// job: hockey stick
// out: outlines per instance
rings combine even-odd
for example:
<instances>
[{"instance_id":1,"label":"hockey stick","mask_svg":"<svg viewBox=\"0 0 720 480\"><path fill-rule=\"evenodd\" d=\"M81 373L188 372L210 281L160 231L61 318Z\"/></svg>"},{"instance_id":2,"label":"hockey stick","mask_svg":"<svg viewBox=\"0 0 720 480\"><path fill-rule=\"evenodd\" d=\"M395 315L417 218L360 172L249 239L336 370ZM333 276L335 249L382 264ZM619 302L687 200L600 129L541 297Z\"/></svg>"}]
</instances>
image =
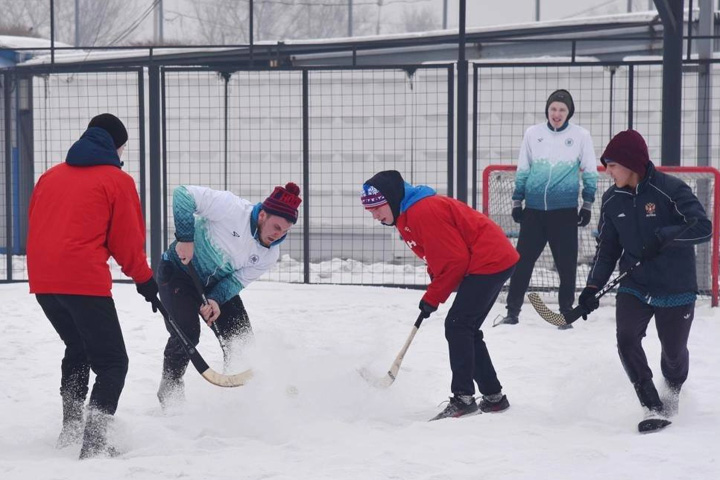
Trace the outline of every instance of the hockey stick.
<instances>
[{"instance_id":1,"label":"hockey stick","mask_svg":"<svg viewBox=\"0 0 720 480\"><path fill-rule=\"evenodd\" d=\"M202 283L193 264L191 262L187 264L188 272L197 291L201 298L203 305L207 305L208 301L205 295L204 291L204 287ZM220 339L220 334L214 322L210 327Z\"/></svg>"},{"instance_id":2,"label":"hockey stick","mask_svg":"<svg viewBox=\"0 0 720 480\"><path fill-rule=\"evenodd\" d=\"M553 325L558 326L570 325L584 315L588 315L580 304L572 310L565 314L557 313L548 308L536 292L528 293L528 299L536 311L544 320ZM596 292L594 298L598 300L617 285L623 279L632 272L635 268L641 264L641 260L638 260L625 271L620 274L610 282ZM660 247L659 251L663 249L686 232L697 223L697 218L692 218L687 221L687 225L678 233L668 240Z\"/></svg>"},{"instance_id":3,"label":"hockey stick","mask_svg":"<svg viewBox=\"0 0 720 480\"><path fill-rule=\"evenodd\" d=\"M252 369L233 375L229 375L221 374L211 369L189 339L182 331L169 314L161 302L157 301L154 305L156 306L163 316L167 324L181 343L182 347L189 357L193 365L200 374L209 382L215 385L223 387L235 387L242 386L253 377Z\"/></svg>"},{"instance_id":4,"label":"hockey stick","mask_svg":"<svg viewBox=\"0 0 720 480\"><path fill-rule=\"evenodd\" d=\"M379 378L375 377L365 368L358 370L361 376L372 385L378 388L388 388L395 380L406 353L424 319L424 315L422 312L418 317L404 345L398 354L387 373L383 376Z\"/></svg>"},{"instance_id":5,"label":"hockey stick","mask_svg":"<svg viewBox=\"0 0 720 480\"><path fill-rule=\"evenodd\" d=\"M191 262L187 264L189 276L190 276L198 294L200 295L203 305L208 305L208 300L204 291L204 287L200 278L193 264ZM224 353L226 348L226 345L215 322L214 321L210 327L214 332L219 341ZM252 370L249 369L237 375L248 375L252 378Z\"/></svg>"}]
</instances>

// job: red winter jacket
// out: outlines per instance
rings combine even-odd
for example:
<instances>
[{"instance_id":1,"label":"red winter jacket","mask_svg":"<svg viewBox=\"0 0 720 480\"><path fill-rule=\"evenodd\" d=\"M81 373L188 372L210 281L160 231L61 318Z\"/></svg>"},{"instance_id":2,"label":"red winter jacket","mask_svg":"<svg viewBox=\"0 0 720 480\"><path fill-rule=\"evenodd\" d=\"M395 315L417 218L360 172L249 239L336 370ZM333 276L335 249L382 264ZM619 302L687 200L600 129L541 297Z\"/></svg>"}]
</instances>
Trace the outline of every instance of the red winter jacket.
<instances>
[{"instance_id":1,"label":"red winter jacket","mask_svg":"<svg viewBox=\"0 0 720 480\"><path fill-rule=\"evenodd\" d=\"M415 254L426 261L431 280L423 299L431 305L436 306L446 301L449 296L459 285L466 276L472 274L494 274L508 269L518 262L520 256L507 238L501 228L487 217L461 202L444 196L433 195L422 198L411 204L397 217L396 226L403 239ZM406 201L410 194L406 188ZM418 188L407 185L409 189Z\"/></svg>"},{"instance_id":2,"label":"red winter jacket","mask_svg":"<svg viewBox=\"0 0 720 480\"><path fill-rule=\"evenodd\" d=\"M27 258L30 293L72 294L110 297L112 282L108 261L111 255L121 267L122 271L137 283L143 283L152 277L145 253L145 226L133 178L119 168L120 162L108 133L96 128L90 128L68 153L67 163L56 165L42 175L35 186L30 202ZM107 157L94 158L98 153L98 142L100 147L105 147Z\"/></svg>"}]
</instances>

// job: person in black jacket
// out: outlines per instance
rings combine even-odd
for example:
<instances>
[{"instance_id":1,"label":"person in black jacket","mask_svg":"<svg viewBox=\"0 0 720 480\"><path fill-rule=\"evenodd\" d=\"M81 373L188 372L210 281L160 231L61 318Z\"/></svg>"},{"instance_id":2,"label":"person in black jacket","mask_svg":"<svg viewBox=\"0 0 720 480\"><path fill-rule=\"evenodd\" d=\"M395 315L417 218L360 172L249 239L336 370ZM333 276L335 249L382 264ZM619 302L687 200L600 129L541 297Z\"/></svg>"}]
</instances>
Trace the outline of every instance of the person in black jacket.
<instances>
[{"instance_id":1,"label":"person in black jacket","mask_svg":"<svg viewBox=\"0 0 720 480\"><path fill-rule=\"evenodd\" d=\"M607 283L619 259L619 271L626 271L640 259L640 264L621 281L616 300L617 343L620 360L646 412L646 419L657 419L662 426L669 424L666 418L676 412L680 390L688 375L689 365L688 338L693 319L697 290L694 245L709 241L712 235L712 226L703 207L688 185L676 177L657 171L649 158L647 146L642 136L632 129L618 133L609 143L600 159L616 184L604 192L599 222L596 255L585 286L578 303L589 313L599 306L594 294ZM654 316L662 349L661 364L667 395L662 402L654 384L651 370L641 343L650 320Z\"/></svg>"}]
</instances>

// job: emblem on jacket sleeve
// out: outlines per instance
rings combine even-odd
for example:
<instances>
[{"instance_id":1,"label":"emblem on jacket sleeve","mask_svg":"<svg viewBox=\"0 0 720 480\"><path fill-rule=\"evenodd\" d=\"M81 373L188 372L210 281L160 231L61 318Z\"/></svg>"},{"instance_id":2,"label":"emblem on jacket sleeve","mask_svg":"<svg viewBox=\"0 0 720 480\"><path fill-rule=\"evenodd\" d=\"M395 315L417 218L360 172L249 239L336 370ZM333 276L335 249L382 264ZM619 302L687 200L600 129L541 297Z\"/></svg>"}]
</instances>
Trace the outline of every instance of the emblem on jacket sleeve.
<instances>
[{"instance_id":1,"label":"emblem on jacket sleeve","mask_svg":"<svg viewBox=\"0 0 720 480\"><path fill-rule=\"evenodd\" d=\"M646 217L655 217L656 215L656 207L654 203L646 203L645 206Z\"/></svg>"}]
</instances>

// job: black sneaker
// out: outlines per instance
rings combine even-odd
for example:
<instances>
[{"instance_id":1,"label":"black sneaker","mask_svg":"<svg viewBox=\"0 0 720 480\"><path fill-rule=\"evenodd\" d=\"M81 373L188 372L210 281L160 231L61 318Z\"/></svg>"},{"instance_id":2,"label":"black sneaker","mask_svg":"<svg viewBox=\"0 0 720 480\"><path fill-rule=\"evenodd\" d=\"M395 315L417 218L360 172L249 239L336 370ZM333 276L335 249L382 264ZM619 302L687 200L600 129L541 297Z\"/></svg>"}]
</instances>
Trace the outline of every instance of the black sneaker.
<instances>
[{"instance_id":1,"label":"black sneaker","mask_svg":"<svg viewBox=\"0 0 720 480\"><path fill-rule=\"evenodd\" d=\"M510 405L506 395L503 394L498 400L494 401L490 400L492 396L483 396L481 400L479 405L479 409L484 413L497 413L502 412L508 409Z\"/></svg>"},{"instance_id":2,"label":"black sneaker","mask_svg":"<svg viewBox=\"0 0 720 480\"><path fill-rule=\"evenodd\" d=\"M462 396L469 398L469 403L467 403L457 395L452 397L451 396L448 404L444 410L430 420L433 421L448 418L456 418L468 415L475 414L478 410L478 406L473 396Z\"/></svg>"}]
</instances>

